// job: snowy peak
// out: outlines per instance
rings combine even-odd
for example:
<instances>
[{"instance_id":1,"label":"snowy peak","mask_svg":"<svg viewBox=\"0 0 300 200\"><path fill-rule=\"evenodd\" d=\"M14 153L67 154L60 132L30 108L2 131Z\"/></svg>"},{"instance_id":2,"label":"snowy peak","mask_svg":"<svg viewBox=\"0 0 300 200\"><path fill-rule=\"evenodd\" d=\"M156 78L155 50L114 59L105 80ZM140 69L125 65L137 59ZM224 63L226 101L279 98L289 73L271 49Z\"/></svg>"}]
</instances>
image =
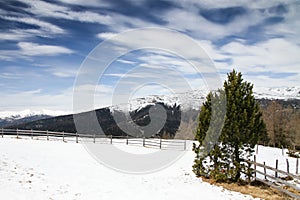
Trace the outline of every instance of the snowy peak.
<instances>
[{"instance_id":1,"label":"snowy peak","mask_svg":"<svg viewBox=\"0 0 300 200\"><path fill-rule=\"evenodd\" d=\"M35 111L28 109L21 111L18 112L14 111L4 111L0 112L0 127L4 127L15 126L13 125L28 123L33 121L45 119L50 118L56 116L67 114L67 112L59 111L43 110Z\"/></svg>"},{"instance_id":2,"label":"snowy peak","mask_svg":"<svg viewBox=\"0 0 300 200\"><path fill-rule=\"evenodd\" d=\"M165 105L172 106L176 104L176 105L180 105L182 110L193 109L199 109L205 99L207 93L206 91L198 90L193 90L187 92L169 95L151 95L144 97L133 99L130 100L129 103L125 104L114 105L110 107L112 110L131 111L138 110L148 105L153 105L157 103L164 103Z\"/></svg>"},{"instance_id":3,"label":"snowy peak","mask_svg":"<svg viewBox=\"0 0 300 200\"><path fill-rule=\"evenodd\" d=\"M125 104L114 105L110 107L113 110L117 110L128 111L138 110L148 105L153 105L156 103L163 103L167 105L173 106L175 104L180 105L182 110L194 109L198 110L202 104L205 100L209 90L203 88L196 90L191 90L186 92L169 95L150 95L145 97L133 99L130 100L129 103ZM279 99L283 100L294 99L300 99L300 87L293 87L271 88L258 87L254 89L254 95L256 99Z\"/></svg>"},{"instance_id":4,"label":"snowy peak","mask_svg":"<svg viewBox=\"0 0 300 200\"><path fill-rule=\"evenodd\" d=\"M292 99L300 99L300 88L299 86L297 87L287 87L273 88L269 88L259 87L254 89L255 92L254 93L255 97L261 99L261 98L274 99L285 99L283 100Z\"/></svg>"},{"instance_id":5,"label":"snowy peak","mask_svg":"<svg viewBox=\"0 0 300 200\"><path fill-rule=\"evenodd\" d=\"M63 115L69 113L62 111L56 111L43 109L41 110L35 110L35 111L28 109L20 111L0 111L0 119L13 119L15 120L24 118L29 117L40 115L55 116Z\"/></svg>"}]
</instances>

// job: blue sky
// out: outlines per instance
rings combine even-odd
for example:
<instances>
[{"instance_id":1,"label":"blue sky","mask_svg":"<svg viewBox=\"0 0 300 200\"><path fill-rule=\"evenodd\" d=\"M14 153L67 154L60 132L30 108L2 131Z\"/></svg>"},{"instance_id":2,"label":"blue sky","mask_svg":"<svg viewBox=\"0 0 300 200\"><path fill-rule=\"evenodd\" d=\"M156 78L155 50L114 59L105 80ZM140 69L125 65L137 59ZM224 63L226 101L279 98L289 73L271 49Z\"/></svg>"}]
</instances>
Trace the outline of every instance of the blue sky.
<instances>
[{"instance_id":1,"label":"blue sky","mask_svg":"<svg viewBox=\"0 0 300 200\"><path fill-rule=\"evenodd\" d=\"M136 28L157 27L169 28L191 37L203 48L214 63L223 80L226 74L234 68L242 72L247 80L252 82L257 87L273 87L300 86L300 80L300 1L292 1L214 1L206 0L202 1L190 0L185 1L157 0L61 0L50 1L34 0L10 0L0 3L0 73L1 99L0 110L46 109L72 111L72 103L73 87L79 69L86 56L101 42L125 31ZM201 87L202 81L183 60L167 53L159 51L139 50L123 56L110 65L97 90L98 103L94 107L99 107L111 104L107 97L112 93L120 77L137 67L141 68L138 75L132 76L130 81L134 81L139 76L143 76L150 66L153 71L158 71L168 67L176 69L180 73L191 83L193 89ZM169 93L165 88L155 85L139 91L140 95L144 94Z\"/></svg>"}]
</instances>

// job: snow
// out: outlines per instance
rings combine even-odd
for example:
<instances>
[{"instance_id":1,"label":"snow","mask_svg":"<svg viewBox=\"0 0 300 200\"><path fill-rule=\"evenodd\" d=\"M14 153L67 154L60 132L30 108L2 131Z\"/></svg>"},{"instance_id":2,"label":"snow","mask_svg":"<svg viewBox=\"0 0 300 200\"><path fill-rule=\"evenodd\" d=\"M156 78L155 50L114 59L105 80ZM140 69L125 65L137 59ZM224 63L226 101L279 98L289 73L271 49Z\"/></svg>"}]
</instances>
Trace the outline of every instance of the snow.
<instances>
[{"instance_id":1,"label":"snow","mask_svg":"<svg viewBox=\"0 0 300 200\"><path fill-rule=\"evenodd\" d=\"M39 115L43 115L56 116L68 114L68 112L55 110L48 110L46 109L36 110L24 109L26 110L18 111L0 111L0 119L9 118L19 119L31 116Z\"/></svg>"},{"instance_id":2,"label":"snow","mask_svg":"<svg viewBox=\"0 0 300 200\"><path fill-rule=\"evenodd\" d=\"M150 199L212 199L253 199L252 197L211 185L194 176L192 170L192 166L195 155L191 150L186 151L186 154L171 166L161 171L152 174L134 175L121 173L105 167L97 162L85 149L83 145L71 142L53 141L9 138L0 138L0 191L1 199L129 199L133 200ZM123 149L127 148L131 152L151 152L155 150L148 148L116 144Z\"/></svg>"},{"instance_id":3,"label":"snow","mask_svg":"<svg viewBox=\"0 0 300 200\"><path fill-rule=\"evenodd\" d=\"M177 105L181 105L181 109L183 110L192 109L196 109L198 110L204 101L206 96L208 93L207 89L203 88L201 89L196 90L192 90L185 92L180 93L176 93L169 95L149 95L149 96L132 99L127 103L116 105L111 106L111 110L132 111L137 110L144 107L148 105L153 105L156 103L163 103L170 106Z\"/></svg>"},{"instance_id":4,"label":"snow","mask_svg":"<svg viewBox=\"0 0 300 200\"><path fill-rule=\"evenodd\" d=\"M293 87L282 87L276 88L258 87L254 88L254 96L259 99L263 98L270 99L281 99L285 100L290 99L300 99L300 88L299 86L295 86Z\"/></svg>"},{"instance_id":5,"label":"snow","mask_svg":"<svg viewBox=\"0 0 300 200\"><path fill-rule=\"evenodd\" d=\"M278 160L278 169L287 172L287 161L288 159L289 167L289 173L292 174L297 175L296 172L296 166L297 158L291 157L288 156L288 150L286 149L282 149L270 147L267 147L259 145L258 148L258 152L255 152L256 158L256 162L263 164L265 162L266 165L271 167L276 168L276 160ZM288 182L293 185L300 189L300 184L297 180L292 180ZM266 173L272 176L276 173L272 170L268 170L267 168ZM264 179L264 175L257 173L257 177L261 179ZM279 173L278 172L278 176L283 178L287 176L287 175ZM257 167L257 168L260 172L264 172L264 169L261 167ZM298 172L300 172L298 168ZM275 184L279 184L278 182ZM254 159L253 157L252 160ZM266 178L269 179L271 178Z\"/></svg>"},{"instance_id":6,"label":"snow","mask_svg":"<svg viewBox=\"0 0 300 200\"><path fill-rule=\"evenodd\" d=\"M198 110L202 104L205 100L208 93L208 89L204 87L202 88L188 91L180 93L176 93L169 95L149 95L149 96L132 99L127 103L116 105L110 106L111 110L120 110L125 111L129 110L130 111L137 110L144 107L148 105L154 105L155 102L161 102L166 104L172 106L176 103L176 105L181 105L181 109L184 110L190 109L194 109ZM300 99L300 87L287 87L275 88L259 87L255 87L253 93L256 99L260 99L264 98L269 99L281 99L285 100L292 99Z\"/></svg>"},{"instance_id":7,"label":"snow","mask_svg":"<svg viewBox=\"0 0 300 200\"><path fill-rule=\"evenodd\" d=\"M278 161L278 169L279 169L286 172L287 170L286 158L287 160L288 158L289 164L290 173L295 174L296 172L296 160L298 159L291 157L289 157L287 153L289 151L286 149L282 149L284 150L278 148L268 147L263 146L259 145L258 148L258 154L255 153L257 162L263 164L264 161L266 164L267 165L275 168L276 162L276 158Z\"/></svg>"}]
</instances>

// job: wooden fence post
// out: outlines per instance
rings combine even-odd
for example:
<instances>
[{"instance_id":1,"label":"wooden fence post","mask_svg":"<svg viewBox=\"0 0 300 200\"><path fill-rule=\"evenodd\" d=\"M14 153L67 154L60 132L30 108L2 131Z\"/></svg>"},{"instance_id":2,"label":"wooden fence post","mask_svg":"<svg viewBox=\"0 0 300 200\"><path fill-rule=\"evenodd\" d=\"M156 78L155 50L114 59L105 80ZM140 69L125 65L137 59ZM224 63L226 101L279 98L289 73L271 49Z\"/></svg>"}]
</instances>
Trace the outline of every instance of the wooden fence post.
<instances>
[{"instance_id":1,"label":"wooden fence post","mask_svg":"<svg viewBox=\"0 0 300 200\"><path fill-rule=\"evenodd\" d=\"M112 144L112 135L110 135L110 144Z\"/></svg>"},{"instance_id":2,"label":"wooden fence post","mask_svg":"<svg viewBox=\"0 0 300 200\"><path fill-rule=\"evenodd\" d=\"M65 141L64 138L64 131L62 132L63 136L63 143Z\"/></svg>"},{"instance_id":3,"label":"wooden fence post","mask_svg":"<svg viewBox=\"0 0 300 200\"><path fill-rule=\"evenodd\" d=\"M186 150L186 140L184 140L184 150Z\"/></svg>"},{"instance_id":4,"label":"wooden fence post","mask_svg":"<svg viewBox=\"0 0 300 200\"><path fill-rule=\"evenodd\" d=\"M49 140L49 136L48 129L46 132L47 140Z\"/></svg>"},{"instance_id":5,"label":"wooden fence post","mask_svg":"<svg viewBox=\"0 0 300 200\"><path fill-rule=\"evenodd\" d=\"M256 181L256 155L254 155L254 177Z\"/></svg>"},{"instance_id":6,"label":"wooden fence post","mask_svg":"<svg viewBox=\"0 0 300 200\"><path fill-rule=\"evenodd\" d=\"M33 130L31 128L31 139L33 139Z\"/></svg>"},{"instance_id":7,"label":"wooden fence post","mask_svg":"<svg viewBox=\"0 0 300 200\"><path fill-rule=\"evenodd\" d=\"M276 170L278 170L278 159L276 159ZM275 175L276 179L278 177L278 173L279 172L275 171Z\"/></svg>"},{"instance_id":8,"label":"wooden fence post","mask_svg":"<svg viewBox=\"0 0 300 200\"><path fill-rule=\"evenodd\" d=\"M145 137L143 137L143 147L145 147Z\"/></svg>"},{"instance_id":9,"label":"wooden fence post","mask_svg":"<svg viewBox=\"0 0 300 200\"><path fill-rule=\"evenodd\" d=\"M160 150L162 147L162 139L160 137Z\"/></svg>"},{"instance_id":10,"label":"wooden fence post","mask_svg":"<svg viewBox=\"0 0 300 200\"><path fill-rule=\"evenodd\" d=\"M75 135L76 133L76 143L78 143L78 133L76 131Z\"/></svg>"},{"instance_id":11,"label":"wooden fence post","mask_svg":"<svg viewBox=\"0 0 300 200\"><path fill-rule=\"evenodd\" d=\"M3 137L4 131L2 127L1 131L2 135L2 139Z\"/></svg>"},{"instance_id":12,"label":"wooden fence post","mask_svg":"<svg viewBox=\"0 0 300 200\"><path fill-rule=\"evenodd\" d=\"M297 156L296 165L296 173L298 176L298 168L299 162L299 158Z\"/></svg>"},{"instance_id":13,"label":"wooden fence post","mask_svg":"<svg viewBox=\"0 0 300 200\"><path fill-rule=\"evenodd\" d=\"M289 173L289 163L288 159L286 159L287 167L287 173Z\"/></svg>"},{"instance_id":14,"label":"wooden fence post","mask_svg":"<svg viewBox=\"0 0 300 200\"><path fill-rule=\"evenodd\" d=\"M256 146L256 154L258 154L258 143Z\"/></svg>"},{"instance_id":15,"label":"wooden fence post","mask_svg":"<svg viewBox=\"0 0 300 200\"><path fill-rule=\"evenodd\" d=\"M251 175L252 177L251 168L251 164L252 163L248 162L248 171L247 169L248 173L247 171L248 175L248 183L252 182L251 181Z\"/></svg>"},{"instance_id":16,"label":"wooden fence post","mask_svg":"<svg viewBox=\"0 0 300 200\"><path fill-rule=\"evenodd\" d=\"M128 145L128 134L126 137L126 145Z\"/></svg>"},{"instance_id":17,"label":"wooden fence post","mask_svg":"<svg viewBox=\"0 0 300 200\"><path fill-rule=\"evenodd\" d=\"M93 137L93 143L95 143L96 138L96 134L94 134Z\"/></svg>"},{"instance_id":18,"label":"wooden fence post","mask_svg":"<svg viewBox=\"0 0 300 200\"><path fill-rule=\"evenodd\" d=\"M284 149L282 145L282 154L284 157Z\"/></svg>"},{"instance_id":19,"label":"wooden fence post","mask_svg":"<svg viewBox=\"0 0 300 200\"><path fill-rule=\"evenodd\" d=\"M17 138L19 138L18 135L18 127L17 130Z\"/></svg>"},{"instance_id":20,"label":"wooden fence post","mask_svg":"<svg viewBox=\"0 0 300 200\"><path fill-rule=\"evenodd\" d=\"M265 165L266 167L265 163L266 162L263 163L264 167L264 172L265 180L267 180L266 173L266 169Z\"/></svg>"}]
</instances>

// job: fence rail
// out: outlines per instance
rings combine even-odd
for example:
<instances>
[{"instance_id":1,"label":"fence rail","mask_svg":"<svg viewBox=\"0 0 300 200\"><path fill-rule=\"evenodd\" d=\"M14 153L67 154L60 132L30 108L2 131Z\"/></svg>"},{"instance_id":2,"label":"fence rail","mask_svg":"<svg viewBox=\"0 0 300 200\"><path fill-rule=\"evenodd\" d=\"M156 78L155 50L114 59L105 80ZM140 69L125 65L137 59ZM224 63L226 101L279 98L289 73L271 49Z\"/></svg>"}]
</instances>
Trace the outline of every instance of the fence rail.
<instances>
[{"instance_id":1,"label":"fence rail","mask_svg":"<svg viewBox=\"0 0 300 200\"><path fill-rule=\"evenodd\" d=\"M300 176L293 174L289 172L289 164L287 159L287 172L278 169L278 160L276 160L276 168L266 165L264 161L264 164L256 162L256 156L254 156L254 161L247 160L247 163L254 166L254 171L253 169L254 175L254 179L264 183L296 199L300 199L300 195L290 191L287 187L291 188L297 191L300 191L300 187L296 185L300 183ZM282 177L278 176L278 174L280 174L286 176L287 180L286 180ZM291 179L297 184L294 184L287 179ZM262 175L264 177L258 177L258 174ZM298 161L297 164L296 168L299 168L298 167ZM295 170L298 171L297 169Z\"/></svg>"},{"instance_id":2,"label":"fence rail","mask_svg":"<svg viewBox=\"0 0 300 200\"><path fill-rule=\"evenodd\" d=\"M83 134L64 132L45 131L35 130L10 129L5 129L1 128L0 133L2 138L8 135L13 135L18 138L24 136L34 138L39 138L43 137L49 140L53 138L62 139L64 142L67 141L75 140L76 144L89 138L93 143L103 143L110 144L121 143L129 145L135 145L152 148L162 149L183 150L187 150L187 141L183 140L151 138L137 138L126 136L101 135L93 134Z\"/></svg>"}]
</instances>

